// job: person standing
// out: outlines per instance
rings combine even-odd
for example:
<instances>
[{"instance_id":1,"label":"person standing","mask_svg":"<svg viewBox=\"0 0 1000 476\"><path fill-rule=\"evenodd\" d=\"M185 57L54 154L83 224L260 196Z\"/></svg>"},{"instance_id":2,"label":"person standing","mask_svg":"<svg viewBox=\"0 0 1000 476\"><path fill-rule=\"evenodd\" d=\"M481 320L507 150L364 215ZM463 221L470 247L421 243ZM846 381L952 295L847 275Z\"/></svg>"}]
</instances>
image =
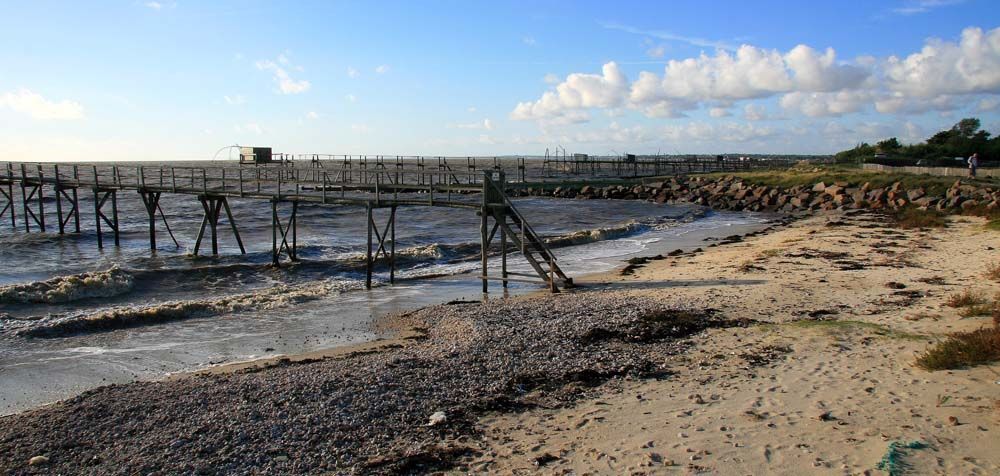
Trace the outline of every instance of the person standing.
<instances>
[{"instance_id":1,"label":"person standing","mask_svg":"<svg viewBox=\"0 0 1000 476\"><path fill-rule=\"evenodd\" d=\"M971 157L968 160L969 171L969 175L971 178L975 178L977 169L979 165L978 153L973 153Z\"/></svg>"}]
</instances>

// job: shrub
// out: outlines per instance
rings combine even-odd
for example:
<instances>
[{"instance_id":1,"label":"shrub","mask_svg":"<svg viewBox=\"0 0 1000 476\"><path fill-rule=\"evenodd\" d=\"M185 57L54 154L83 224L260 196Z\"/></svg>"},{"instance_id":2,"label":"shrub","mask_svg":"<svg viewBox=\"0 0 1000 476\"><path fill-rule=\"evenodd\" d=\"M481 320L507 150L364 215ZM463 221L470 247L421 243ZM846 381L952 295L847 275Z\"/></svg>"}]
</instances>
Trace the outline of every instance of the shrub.
<instances>
[{"instance_id":1,"label":"shrub","mask_svg":"<svg viewBox=\"0 0 1000 476\"><path fill-rule=\"evenodd\" d=\"M946 215L943 213L933 209L922 210L918 208L908 207L897 210L893 213L892 217L899 228L907 229L924 228L943 228L947 226Z\"/></svg>"},{"instance_id":2,"label":"shrub","mask_svg":"<svg viewBox=\"0 0 1000 476\"><path fill-rule=\"evenodd\" d=\"M986 278L995 281L1000 282L1000 262L995 262L987 265L986 272L984 273Z\"/></svg>"},{"instance_id":3,"label":"shrub","mask_svg":"<svg viewBox=\"0 0 1000 476\"><path fill-rule=\"evenodd\" d=\"M973 331L953 334L918 356L916 365L926 370L940 370L955 369L990 363L1000 359L1000 327L995 326L991 328L984 328Z\"/></svg>"},{"instance_id":4,"label":"shrub","mask_svg":"<svg viewBox=\"0 0 1000 476\"><path fill-rule=\"evenodd\" d=\"M975 306L987 304L988 301L983 292L967 289L959 293L951 295L945 302L946 306L957 308Z\"/></svg>"}]
</instances>

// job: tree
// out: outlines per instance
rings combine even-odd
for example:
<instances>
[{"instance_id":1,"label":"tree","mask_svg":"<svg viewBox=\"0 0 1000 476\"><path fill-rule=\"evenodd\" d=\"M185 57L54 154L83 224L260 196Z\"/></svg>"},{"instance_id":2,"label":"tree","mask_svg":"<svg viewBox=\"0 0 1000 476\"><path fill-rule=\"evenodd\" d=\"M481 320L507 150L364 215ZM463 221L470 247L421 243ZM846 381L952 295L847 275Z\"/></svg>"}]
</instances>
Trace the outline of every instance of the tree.
<instances>
[{"instance_id":1,"label":"tree","mask_svg":"<svg viewBox=\"0 0 1000 476\"><path fill-rule=\"evenodd\" d=\"M897 151L903 147L895 136L891 138L878 142L876 146L877 150L881 152L886 154L893 153Z\"/></svg>"},{"instance_id":2,"label":"tree","mask_svg":"<svg viewBox=\"0 0 1000 476\"><path fill-rule=\"evenodd\" d=\"M951 130L957 133L964 138L970 138L979 130L981 123L978 118L965 118L956 123Z\"/></svg>"}]
</instances>

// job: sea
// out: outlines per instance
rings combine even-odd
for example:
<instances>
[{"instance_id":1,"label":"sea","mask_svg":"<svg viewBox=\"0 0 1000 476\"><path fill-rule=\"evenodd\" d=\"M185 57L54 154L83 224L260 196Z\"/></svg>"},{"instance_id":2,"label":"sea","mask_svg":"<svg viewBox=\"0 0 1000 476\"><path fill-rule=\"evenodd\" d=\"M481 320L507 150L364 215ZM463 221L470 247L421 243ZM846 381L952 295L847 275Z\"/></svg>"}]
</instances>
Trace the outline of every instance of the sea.
<instances>
[{"instance_id":1,"label":"sea","mask_svg":"<svg viewBox=\"0 0 1000 476\"><path fill-rule=\"evenodd\" d=\"M20 206L16 230L5 215L0 222L0 416L65 399L99 386L154 379L227 363L314 351L381 338L372 322L388 314L456 300L494 299L543 290L544 286L513 282L506 291L494 280L487 295L481 293L479 219L472 210L417 206L399 207L396 218L397 281L389 284L387 263L377 263L373 289L365 289L364 250L367 241L366 212L363 207L301 204L298 211L298 263L271 264L272 222L270 202L231 198L232 211L246 249L244 256L224 220L219 227L219 256L211 256L207 238L198 257L191 254L204 212L195 196L163 194L160 204L178 244L174 243L158 221L157 251L149 250L148 222L138 193L119 192L120 246L115 247L106 227L103 251L97 247L92 194L80 192L81 233L57 234L54 200L46 197L47 232L25 231ZM660 204L639 200L594 200L529 197L513 199L516 207L538 233L549 241L562 269L572 278L620 268L628 258L706 247L707 241L764 228L774 217L763 214L717 211L690 204ZM528 264L516 253L509 256L509 270L530 272ZM385 225L389 210L376 210L375 222ZM489 274L499 275L499 256L492 256Z\"/></svg>"}]
</instances>

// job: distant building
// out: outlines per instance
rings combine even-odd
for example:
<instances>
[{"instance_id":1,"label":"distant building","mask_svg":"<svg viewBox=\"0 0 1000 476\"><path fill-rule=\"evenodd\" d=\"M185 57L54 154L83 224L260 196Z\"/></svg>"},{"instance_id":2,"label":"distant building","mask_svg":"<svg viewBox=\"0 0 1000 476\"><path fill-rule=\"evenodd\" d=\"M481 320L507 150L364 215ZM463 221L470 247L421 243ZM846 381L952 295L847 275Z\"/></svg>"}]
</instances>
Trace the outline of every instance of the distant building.
<instances>
[{"instance_id":1,"label":"distant building","mask_svg":"<svg viewBox=\"0 0 1000 476\"><path fill-rule=\"evenodd\" d=\"M258 164L269 163L273 162L272 153L272 149L269 147L240 147L240 163L254 163Z\"/></svg>"}]
</instances>

